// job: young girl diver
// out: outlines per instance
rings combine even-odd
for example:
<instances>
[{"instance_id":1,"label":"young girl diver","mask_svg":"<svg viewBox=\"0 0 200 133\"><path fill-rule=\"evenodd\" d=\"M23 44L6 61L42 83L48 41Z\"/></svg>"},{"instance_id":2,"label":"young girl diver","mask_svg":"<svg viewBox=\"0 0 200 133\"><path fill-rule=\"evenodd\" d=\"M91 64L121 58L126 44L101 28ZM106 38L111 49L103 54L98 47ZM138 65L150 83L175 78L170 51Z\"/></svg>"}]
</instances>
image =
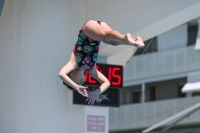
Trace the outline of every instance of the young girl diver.
<instances>
[{"instance_id":1,"label":"young girl diver","mask_svg":"<svg viewBox=\"0 0 200 133\"><path fill-rule=\"evenodd\" d=\"M96 63L99 49L100 41L104 42L104 43L116 46L119 45L131 45L137 47L137 48L144 47L144 44L141 38L142 37L137 36L134 40L134 37L133 39L130 33L124 34L122 34L115 30L112 30L106 23L101 21L89 20L82 27L79 32L78 39L71 54L71 56L67 64L61 69L59 73L59 77L63 80L63 82L69 89L74 90L75 90L82 95L88 98L85 100L91 105L95 103L95 101L101 93L105 91L110 85L110 84L107 78L101 73L97 70L96 69ZM84 75L85 71L88 71L89 75L96 79L96 80L100 82L100 88L93 92L90 92L86 91L87 87L81 85L84 83L85 77Z\"/></svg>"}]
</instances>

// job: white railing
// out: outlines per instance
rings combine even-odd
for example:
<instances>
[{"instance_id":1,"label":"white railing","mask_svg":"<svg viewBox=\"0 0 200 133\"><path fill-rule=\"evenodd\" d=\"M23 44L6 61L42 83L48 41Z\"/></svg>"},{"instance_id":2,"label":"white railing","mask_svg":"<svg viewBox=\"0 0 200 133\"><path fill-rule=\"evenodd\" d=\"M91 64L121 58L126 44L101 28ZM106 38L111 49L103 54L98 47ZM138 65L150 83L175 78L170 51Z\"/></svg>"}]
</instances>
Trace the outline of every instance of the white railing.
<instances>
[{"instance_id":1,"label":"white railing","mask_svg":"<svg viewBox=\"0 0 200 133\"><path fill-rule=\"evenodd\" d=\"M200 70L200 51L194 50L194 46L189 46L191 47L185 47L167 51L157 52L143 55L139 56L134 56L130 62L125 66L124 73L124 80L125 84L130 81L138 80L143 78L147 78L159 76L174 74L189 72L193 71Z\"/></svg>"},{"instance_id":2,"label":"white railing","mask_svg":"<svg viewBox=\"0 0 200 133\"><path fill-rule=\"evenodd\" d=\"M120 108L109 108L109 130L112 131L126 130L144 128L144 129L149 127L162 121L190 107L199 102L200 102L200 97L192 97L188 98L180 98L176 99L164 100L152 102L148 102L141 104L132 104L120 106ZM197 111L190 116L186 118L177 124L188 124L199 123L200 125L200 111Z\"/></svg>"}]
</instances>

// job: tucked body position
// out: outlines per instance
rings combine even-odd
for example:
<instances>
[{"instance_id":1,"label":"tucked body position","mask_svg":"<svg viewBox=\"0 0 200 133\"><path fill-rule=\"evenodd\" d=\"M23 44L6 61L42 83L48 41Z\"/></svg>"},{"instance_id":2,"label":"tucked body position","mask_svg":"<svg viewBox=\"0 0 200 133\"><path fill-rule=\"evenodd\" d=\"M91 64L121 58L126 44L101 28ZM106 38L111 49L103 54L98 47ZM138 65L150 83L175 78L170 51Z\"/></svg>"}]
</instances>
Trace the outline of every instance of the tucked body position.
<instances>
[{"instance_id":1,"label":"tucked body position","mask_svg":"<svg viewBox=\"0 0 200 133\"><path fill-rule=\"evenodd\" d=\"M71 54L70 58L67 64L61 69L59 73L59 77L62 79L64 84L71 90L75 90L82 95L88 98L85 100L91 105L95 103L95 101L101 93L103 93L110 85L110 83L106 77L96 69L96 63L98 56L99 46L101 41L107 44L114 45L114 46L121 45L129 45L137 47L137 48L144 47L144 44L142 38L138 36L136 38L132 38L131 34L130 33L124 34L122 34L117 31L110 28L106 23L101 21L89 20L82 26L80 30L78 35L78 39ZM85 79L85 72L87 71L89 75L101 83L100 84L99 89L97 89L93 92L87 91L87 87L81 85L84 83Z\"/></svg>"}]
</instances>

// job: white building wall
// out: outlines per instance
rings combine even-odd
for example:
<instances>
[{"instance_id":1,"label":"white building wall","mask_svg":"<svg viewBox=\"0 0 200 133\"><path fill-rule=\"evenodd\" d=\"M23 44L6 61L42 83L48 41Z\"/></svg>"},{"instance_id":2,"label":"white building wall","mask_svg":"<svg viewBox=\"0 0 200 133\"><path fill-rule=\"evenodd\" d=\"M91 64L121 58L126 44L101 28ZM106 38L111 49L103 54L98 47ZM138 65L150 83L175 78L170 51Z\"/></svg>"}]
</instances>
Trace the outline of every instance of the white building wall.
<instances>
[{"instance_id":1,"label":"white building wall","mask_svg":"<svg viewBox=\"0 0 200 133\"><path fill-rule=\"evenodd\" d=\"M200 82L200 71L196 71L198 72L194 72L188 73L187 80L188 83L193 83Z\"/></svg>"},{"instance_id":2,"label":"white building wall","mask_svg":"<svg viewBox=\"0 0 200 133\"><path fill-rule=\"evenodd\" d=\"M125 66L124 71L124 86L129 86L137 84L141 84L143 82L154 82L164 80L169 80L173 78L179 78L186 77L188 72L190 72L199 71L200 67L200 51L195 51L193 46L189 46L191 47L186 47L165 51L153 53L142 55L144 56L136 56Z\"/></svg>"},{"instance_id":3,"label":"white building wall","mask_svg":"<svg viewBox=\"0 0 200 133\"><path fill-rule=\"evenodd\" d=\"M200 4L199 0L168 0L169 1L163 0L153 0L149 1L143 0L137 1L139 0L128 0L124 1L118 0L87 0L86 19L92 19L104 21L108 23L110 27L121 32L125 34L125 33L130 32L133 37L140 36L145 40L149 39L189 21L198 17L199 17ZM121 45L116 47L107 45L102 43L100 46L100 50L99 55L109 57L108 59L112 64L116 64L125 66L128 61L130 60L137 49L133 47ZM109 50L112 49L112 51Z\"/></svg>"},{"instance_id":4,"label":"white building wall","mask_svg":"<svg viewBox=\"0 0 200 133\"><path fill-rule=\"evenodd\" d=\"M87 112L94 113L78 105L72 105L72 92L67 90L62 84L62 82L57 75L61 67L67 62L75 41L77 38L77 32L82 24L90 18L102 20L108 22L113 28L121 31L122 33L127 31L132 32L151 23L154 23L158 18L163 17L168 14L161 12L167 3L166 9L170 11L182 9L191 3L193 4L199 0L189 1L185 0L181 2L180 7L175 6L169 9L168 7L174 4L169 1L163 1L163 7L160 7L159 11L149 9L149 5L153 4L152 9L158 6L158 0L152 2L146 1L138 2L136 5L126 4L126 6L119 6L124 4L124 1L109 1L73 0L42 0L44 1L37 0L33 1L29 0L6 0L0 19L0 105L0 132L3 133L7 132L10 133L52 133L56 132L63 133L82 132L84 127L79 125L85 122L83 115L89 113ZM150 13L141 19L139 19L145 10ZM133 21L129 19L133 14L138 14ZM128 12L129 9L136 9L135 12ZM123 16L123 18L119 20L119 16ZM133 25L137 25L137 27L132 28ZM180 1L177 0L175 5ZM139 24L144 21L143 25ZM77 128L76 124L80 126ZM129 0L128 2L133 2ZM118 6L121 8L116 8Z\"/></svg>"},{"instance_id":5,"label":"white building wall","mask_svg":"<svg viewBox=\"0 0 200 133\"><path fill-rule=\"evenodd\" d=\"M86 17L88 19L92 19L101 20L107 22L111 27L124 33L128 32L133 33L137 33L137 31L145 28L146 27L164 19L172 14L183 10L191 5L192 5L199 2L199 0L190 0L192 1L184 0L167 0L169 1L163 0L153 0L149 1L143 0L137 1L139 0L128 0L124 1L120 0L87 0ZM147 39L154 36L149 35L149 38L144 38ZM173 25L173 20L171 20L171 24ZM159 28L155 30L159 31Z\"/></svg>"},{"instance_id":6,"label":"white building wall","mask_svg":"<svg viewBox=\"0 0 200 133\"><path fill-rule=\"evenodd\" d=\"M178 96L178 83L175 79L174 81L162 82L154 84L156 89L156 100L161 100L162 98L162 100L166 99L177 98ZM149 87L147 86L146 86L147 88Z\"/></svg>"},{"instance_id":7,"label":"white building wall","mask_svg":"<svg viewBox=\"0 0 200 133\"><path fill-rule=\"evenodd\" d=\"M149 88L151 87L155 87L155 100L162 100L176 98L178 97L178 89L179 85L185 85L183 84L187 83L187 77L179 79L173 79L164 81L148 83L145 83L145 102L151 101L150 100L149 96L150 94ZM142 93L142 85L137 85L133 86L125 87L124 88L120 90L120 103L123 104L129 104L133 103L133 92L138 92ZM140 98L139 100L140 100L139 104L140 103L142 102Z\"/></svg>"},{"instance_id":8,"label":"white building wall","mask_svg":"<svg viewBox=\"0 0 200 133\"><path fill-rule=\"evenodd\" d=\"M109 121L109 131L112 132L124 132L129 130L136 131L141 131L141 129L145 129L162 121L186 109L198 103L199 103L200 97L196 96L197 97L183 98L175 99L163 100L152 102L148 102L141 104L135 104L123 105L119 107L121 108L110 108L109 111L110 118ZM188 117L179 122L178 121L177 127L181 128L185 128L186 126L187 125L196 126L200 125L200 114L199 116L200 110L198 110L192 114ZM163 125L162 129L170 124L170 122Z\"/></svg>"},{"instance_id":9,"label":"white building wall","mask_svg":"<svg viewBox=\"0 0 200 133\"><path fill-rule=\"evenodd\" d=\"M200 19L196 22L198 22L198 31L196 40L195 49L196 50L200 50Z\"/></svg>"},{"instance_id":10,"label":"white building wall","mask_svg":"<svg viewBox=\"0 0 200 133\"><path fill-rule=\"evenodd\" d=\"M157 36L158 51L162 51L169 50L182 47L186 47L187 45L187 39L188 35L187 28L187 24L184 24L168 31Z\"/></svg>"},{"instance_id":11,"label":"white building wall","mask_svg":"<svg viewBox=\"0 0 200 133\"><path fill-rule=\"evenodd\" d=\"M72 103L72 93L65 88L62 84L62 82L58 77L58 73L61 68L67 62L77 37L77 32L85 20L85 1L72 0L33 0L6 0L0 19L0 133L53 133L57 132L62 133L82 132L84 127L82 123L85 117L80 115L85 113L81 107L73 106ZM74 124L82 124L79 128ZM79 117L75 117L78 113Z\"/></svg>"}]
</instances>

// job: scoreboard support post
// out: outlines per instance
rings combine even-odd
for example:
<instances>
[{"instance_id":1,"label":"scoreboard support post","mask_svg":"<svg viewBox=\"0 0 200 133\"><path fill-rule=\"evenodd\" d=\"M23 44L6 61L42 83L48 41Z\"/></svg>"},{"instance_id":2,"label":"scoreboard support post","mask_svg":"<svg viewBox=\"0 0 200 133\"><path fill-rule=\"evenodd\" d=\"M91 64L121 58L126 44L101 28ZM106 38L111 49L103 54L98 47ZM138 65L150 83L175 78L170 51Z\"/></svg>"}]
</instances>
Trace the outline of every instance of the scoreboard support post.
<instances>
[{"instance_id":1,"label":"scoreboard support post","mask_svg":"<svg viewBox=\"0 0 200 133\"><path fill-rule=\"evenodd\" d=\"M74 130L75 133L75 131L79 132L80 130L84 133L108 133L109 131L109 110L109 106L115 107L119 107L119 88L123 88L123 66L114 65L102 64L97 64L96 67L97 70L107 77L111 84L110 88L109 88L103 93L100 96L93 106L87 104L85 101L86 98L82 96L78 93L75 91L73 91L73 101L72 108L76 108L72 114L74 114L73 117L78 120L70 125L78 125L79 128ZM99 87L100 84L94 78L90 77L88 73L86 73L86 77L84 86L88 86L91 90ZM68 128L74 128L72 127L74 126L70 127Z\"/></svg>"}]
</instances>

